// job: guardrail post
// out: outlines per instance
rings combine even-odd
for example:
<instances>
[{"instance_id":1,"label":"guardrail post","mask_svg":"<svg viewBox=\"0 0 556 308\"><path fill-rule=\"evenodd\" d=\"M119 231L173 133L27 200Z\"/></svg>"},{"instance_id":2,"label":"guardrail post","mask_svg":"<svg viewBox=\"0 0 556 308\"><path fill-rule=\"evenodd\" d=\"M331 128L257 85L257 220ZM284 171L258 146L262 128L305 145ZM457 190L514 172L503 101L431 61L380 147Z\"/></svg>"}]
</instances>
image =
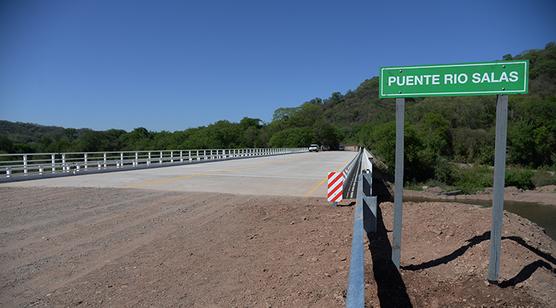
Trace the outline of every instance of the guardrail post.
<instances>
[{"instance_id":1,"label":"guardrail post","mask_svg":"<svg viewBox=\"0 0 556 308\"><path fill-rule=\"evenodd\" d=\"M51 172L54 173L56 172L55 154L51 154Z\"/></svg>"},{"instance_id":2,"label":"guardrail post","mask_svg":"<svg viewBox=\"0 0 556 308\"><path fill-rule=\"evenodd\" d=\"M120 154L120 166L123 167L124 165L124 155L122 151Z\"/></svg>"},{"instance_id":3,"label":"guardrail post","mask_svg":"<svg viewBox=\"0 0 556 308\"><path fill-rule=\"evenodd\" d=\"M84 153L84 169L87 169L88 167L88 160L87 153Z\"/></svg>"},{"instance_id":4,"label":"guardrail post","mask_svg":"<svg viewBox=\"0 0 556 308\"><path fill-rule=\"evenodd\" d=\"M39 165L38 169L39 171L39 175L42 175L43 173L43 169L41 165Z\"/></svg>"},{"instance_id":5,"label":"guardrail post","mask_svg":"<svg viewBox=\"0 0 556 308\"><path fill-rule=\"evenodd\" d=\"M106 169L107 167L107 154L105 151L103 154L103 168Z\"/></svg>"},{"instance_id":6,"label":"guardrail post","mask_svg":"<svg viewBox=\"0 0 556 308\"><path fill-rule=\"evenodd\" d=\"M180 150L180 162L183 162L183 152L184 151Z\"/></svg>"},{"instance_id":7,"label":"guardrail post","mask_svg":"<svg viewBox=\"0 0 556 308\"><path fill-rule=\"evenodd\" d=\"M66 165L65 155L63 152L62 157L62 168L63 172L67 172L69 171Z\"/></svg>"},{"instance_id":8,"label":"guardrail post","mask_svg":"<svg viewBox=\"0 0 556 308\"><path fill-rule=\"evenodd\" d=\"M27 162L27 155L23 155L23 161L24 175L27 175L28 171Z\"/></svg>"},{"instance_id":9,"label":"guardrail post","mask_svg":"<svg viewBox=\"0 0 556 308\"><path fill-rule=\"evenodd\" d=\"M377 197L372 195L372 173L362 173L363 181L362 185L363 187L363 202L364 228L367 233L375 233L377 230Z\"/></svg>"},{"instance_id":10,"label":"guardrail post","mask_svg":"<svg viewBox=\"0 0 556 308\"><path fill-rule=\"evenodd\" d=\"M192 161L192 157L191 154L192 156L192 151L190 149L188 152L188 159L190 163Z\"/></svg>"},{"instance_id":11,"label":"guardrail post","mask_svg":"<svg viewBox=\"0 0 556 308\"><path fill-rule=\"evenodd\" d=\"M6 176L8 179L11 175L11 170L8 166L6 169Z\"/></svg>"},{"instance_id":12,"label":"guardrail post","mask_svg":"<svg viewBox=\"0 0 556 308\"><path fill-rule=\"evenodd\" d=\"M206 156L207 158L206 154L206 150L207 149L203 150L203 159L206 160L207 159Z\"/></svg>"},{"instance_id":13,"label":"guardrail post","mask_svg":"<svg viewBox=\"0 0 556 308\"><path fill-rule=\"evenodd\" d=\"M135 152L135 155L134 166L138 166L138 152Z\"/></svg>"},{"instance_id":14,"label":"guardrail post","mask_svg":"<svg viewBox=\"0 0 556 308\"><path fill-rule=\"evenodd\" d=\"M151 153L149 150L148 155L147 162L147 166L150 166L151 162Z\"/></svg>"},{"instance_id":15,"label":"guardrail post","mask_svg":"<svg viewBox=\"0 0 556 308\"><path fill-rule=\"evenodd\" d=\"M159 163L162 164L163 160L163 153L161 150L160 152L159 155L160 153L159 159Z\"/></svg>"},{"instance_id":16,"label":"guardrail post","mask_svg":"<svg viewBox=\"0 0 556 308\"><path fill-rule=\"evenodd\" d=\"M173 163L174 162L173 151L170 151L170 162Z\"/></svg>"}]
</instances>

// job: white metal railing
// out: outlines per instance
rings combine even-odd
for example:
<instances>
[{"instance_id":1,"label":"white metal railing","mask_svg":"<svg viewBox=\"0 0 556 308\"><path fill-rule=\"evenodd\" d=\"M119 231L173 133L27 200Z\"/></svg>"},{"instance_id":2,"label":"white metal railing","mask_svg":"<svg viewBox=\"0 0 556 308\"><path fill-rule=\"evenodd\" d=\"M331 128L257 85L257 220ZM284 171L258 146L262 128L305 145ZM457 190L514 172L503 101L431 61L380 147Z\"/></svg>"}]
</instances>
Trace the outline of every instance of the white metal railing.
<instances>
[{"instance_id":1,"label":"white metal railing","mask_svg":"<svg viewBox=\"0 0 556 308\"><path fill-rule=\"evenodd\" d=\"M374 158L372 154L365 148L362 153L361 170L363 172L372 174L373 168L373 164L372 159Z\"/></svg>"},{"instance_id":2,"label":"white metal railing","mask_svg":"<svg viewBox=\"0 0 556 308\"><path fill-rule=\"evenodd\" d=\"M238 149L199 149L177 150L129 151L94 152L39 153L9 154L0 154L0 181L4 182L8 181L24 179L23 177L38 178L45 176L65 175L109 171L120 169L147 168L173 164L183 164L219 160L276 155L305 152L308 148L240 148Z\"/></svg>"}]
</instances>

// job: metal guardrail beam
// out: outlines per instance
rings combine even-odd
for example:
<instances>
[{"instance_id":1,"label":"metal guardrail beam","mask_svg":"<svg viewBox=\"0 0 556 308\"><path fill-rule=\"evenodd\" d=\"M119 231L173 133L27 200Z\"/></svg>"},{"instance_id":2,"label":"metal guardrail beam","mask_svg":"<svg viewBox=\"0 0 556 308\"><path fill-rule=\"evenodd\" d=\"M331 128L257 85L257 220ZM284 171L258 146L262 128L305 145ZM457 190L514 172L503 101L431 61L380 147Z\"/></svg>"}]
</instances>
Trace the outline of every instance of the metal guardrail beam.
<instances>
[{"instance_id":1,"label":"metal guardrail beam","mask_svg":"<svg viewBox=\"0 0 556 308\"><path fill-rule=\"evenodd\" d=\"M377 232L377 198L372 196L372 173L373 167L370 154L366 149L362 149L359 156L359 167L356 174L357 182L356 204L354 214L352 245L346 302L346 307L353 308L359 308L364 307L365 303L364 254L364 237L365 233Z\"/></svg>"},{"instance_id":2,"label":"metal guardrail beam","mask_svg":"<svg viewBox=\"0 0 556 308\"><path fill-rule=\"evenodd\" d=\"M308 148L244 148L242 149L206 149L172 150L98 152L35 153L15 154L0 154L0 182L9 182L63 176L98 173L149 168L172 166L204 162L288 154L306 152Z\"/></svg>"},{"instance_id":3,"label":"metal guardrail beam","mask_svg":"<svg viewBox=\"0 0 556 308\"><path fill-rule=\"evenodd\" d=\"M360 150L357 155L342 169L345 178L344 183L342 188L343 190L343 199L353 199L355 196L356 183L356 179L355 175L356 175L360 166L361 154Z\"/></svg>"}]
</instances>

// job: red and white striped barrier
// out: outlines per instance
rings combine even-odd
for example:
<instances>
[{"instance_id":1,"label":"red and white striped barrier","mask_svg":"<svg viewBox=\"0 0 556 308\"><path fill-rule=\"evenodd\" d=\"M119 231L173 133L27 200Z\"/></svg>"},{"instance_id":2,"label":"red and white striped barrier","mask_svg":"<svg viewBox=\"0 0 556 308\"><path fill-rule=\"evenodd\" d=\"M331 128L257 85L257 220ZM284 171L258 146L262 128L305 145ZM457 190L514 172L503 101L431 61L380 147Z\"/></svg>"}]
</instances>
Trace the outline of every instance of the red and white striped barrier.
<instances>
[{"instance_id":1,"label":"red and white striped barrier","mask_svg":"<svg viewBox=\"0 0 556 308\"><path fill-rule=\"evenodd\" d=\"M345 175L344 177L344 172L337 172L333 171L328 173L328 187L327 200L332 203L341 201L343 197L343 187L344 181Z\"/></svg>"}]
</instances>

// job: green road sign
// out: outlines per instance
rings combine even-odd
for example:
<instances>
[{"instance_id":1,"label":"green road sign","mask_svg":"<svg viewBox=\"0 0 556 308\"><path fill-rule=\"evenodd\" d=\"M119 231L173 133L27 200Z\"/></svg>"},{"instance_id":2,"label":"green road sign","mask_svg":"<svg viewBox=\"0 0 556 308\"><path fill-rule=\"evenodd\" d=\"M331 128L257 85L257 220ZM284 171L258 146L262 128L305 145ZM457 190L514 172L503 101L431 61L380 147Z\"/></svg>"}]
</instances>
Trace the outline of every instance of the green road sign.
<instances>
[{"instance_id":1,"label":"green road sign","mask_svg":"<svg viewBox=\"0 0 556 308\"><path fill-rule=\"evenodd\" d=\"M380 87L379 94L380 98L426 97L431 96L459 96L524 94L528 94L528 60L520 61L506 61L482 63L474 63L439 65L431 65L396 67L383 67L380 71Z\"/></svg>"}]
</instances>

